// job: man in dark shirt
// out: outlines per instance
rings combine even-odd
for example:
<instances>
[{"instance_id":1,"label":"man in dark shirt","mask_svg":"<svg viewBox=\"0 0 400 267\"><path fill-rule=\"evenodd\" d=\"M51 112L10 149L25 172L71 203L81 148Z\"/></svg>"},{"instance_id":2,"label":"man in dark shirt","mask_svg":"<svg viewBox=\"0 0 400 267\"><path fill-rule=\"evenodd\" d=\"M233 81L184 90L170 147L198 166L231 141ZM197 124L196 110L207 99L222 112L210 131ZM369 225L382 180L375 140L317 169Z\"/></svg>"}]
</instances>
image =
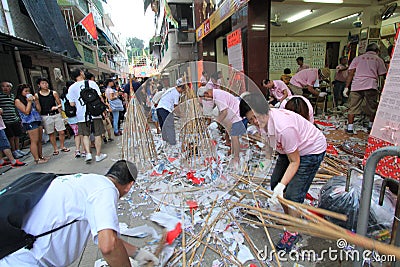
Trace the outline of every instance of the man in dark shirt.
<instances>
[{"instance_id":1,"label":"man in dark shirt","mask_svg":"<svg viewBox=\"0 0 400 267\"><path fill-rule=\"evenodd\" d=\"M18 159L28 154L29 153L22 152L19 148L19 138L22 134L22 128L19 117L17 113L14 101L15 97L11 92L12 86L10 82L4 81L0 85L1 85L0 96L0 106L3 110L3 114L2 116L6 127L5 130L6 135L9 141L14 158Z\"/></svg>"}]
</instances>

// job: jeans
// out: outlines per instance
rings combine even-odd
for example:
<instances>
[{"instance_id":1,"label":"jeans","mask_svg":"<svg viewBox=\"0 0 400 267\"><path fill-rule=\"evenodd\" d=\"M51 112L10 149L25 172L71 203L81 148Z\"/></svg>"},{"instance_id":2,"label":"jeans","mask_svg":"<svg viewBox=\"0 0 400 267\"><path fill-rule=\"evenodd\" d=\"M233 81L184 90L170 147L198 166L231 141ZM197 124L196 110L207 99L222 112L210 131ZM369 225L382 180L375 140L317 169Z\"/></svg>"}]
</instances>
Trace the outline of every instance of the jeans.
<instances>
[{"instance_id":1,"label":"jeans","mask_svg":"<svg viewBox=\"0 0 400 267\"><path fill-rule=\"evenodd\" d=\"M325 152L320 154L316 154L300 156L300 164L298 169L296 173L290 182L286 185L285 198L292 201L302 204L308 191L315 176L324 157ZM273 171L271 178L271 185L272 191L276 185L280 182L289 164L289 160L287 156L283 154L279 154L277 161L276 166Z\"/></svg>"},{"instance_id":2,"label":"jeans","mask_svg":"<svg viewBox=\"0 0 400 267\"><path fill-rule=\"evenodd\" d=\"M118 125L119 117L119 111L112 111L113 119L113 123L114 133L118 133L119 131Z\"/></svg>"},{"instance_id":3,"label":"jeans","mask_svg":"<svg viewBox=\"0 0 400 267\"><path fill-rule=\"evenodd\" d=\"M335 80L334 82L334 86L333 90L334 94L334 98L335 106L338 106L339 104L339 99L341 99L341 105L342 105L347 102L347 98L343 96L343 92L346 84L347 83Z\"/></svg>"},{"instance_id":4,"label":"jeans","mask_svg":"<svg viewBox=\"0 0 400 267\"><path fill-rule=\"evenodd\" d=\"M155 111L157 111L157 115L160 127L161 127L162 133L162 139L171 145L175 145L176 143L176 139L174 121L174 114L171 113L167 110L163 108L159 108Z\"/></svg>"}]
</instances>

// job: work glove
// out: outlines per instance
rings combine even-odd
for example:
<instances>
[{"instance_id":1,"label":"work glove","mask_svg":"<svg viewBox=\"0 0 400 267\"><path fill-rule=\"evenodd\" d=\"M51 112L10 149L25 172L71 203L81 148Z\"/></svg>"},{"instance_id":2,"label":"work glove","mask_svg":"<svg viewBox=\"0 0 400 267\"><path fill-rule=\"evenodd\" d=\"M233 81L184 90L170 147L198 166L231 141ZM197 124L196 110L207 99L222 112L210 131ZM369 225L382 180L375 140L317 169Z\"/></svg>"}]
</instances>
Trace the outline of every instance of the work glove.
<instances>
[{"instance_id":1,"label":"work glove","mask_svg":"<svg viewBox=\"0 0 400 267\"><path fill-rule=\"evenodd\" d=\"M274 106L275 108L279 108L281 103L282 102L277 102Z\"/></svg>"},{"instance_id":2,"label":"work glove","mask_svg":"<svg viewBox=\"0 0 400 267\"><path fill-rule=\"evenodd\" d=\"M156 267L159 263L159 262L158 258L155 255L148 251L142 248L143 249L140 249L138 253L134 259L139 262L139 265L142 266L146 264L150 261L152 261Z\"/></svg>"},{"instance_id":3,"label":"work glove","mask_svg":"<svg viewBox=\"0 0 400 267\"><path fill-rule=\"evenodd\" d=\"M271 204L279 204L278 197L279 196L283 198L283 193L286 186L284 184L280 183L278 183L274 189L273 192L273 194L269 201L270 201Z\"/></svg>"},{"instance_id":4,"label":"work glove","mask_svg":"<svg viewBox=\"0 0 400 267\"><path fill-rule=\"evenodd\" d=\"M344 87L343 96L347 98L348 96L349 90L350 89L346 87L345 89Z\"/></svg>"},{"instance_id":5,"label":"work glove","mask_svg":"<svg viewBox=\"0 0 400 267\"><path fill-rule=\"evenodd\" d=\"M324 97L328 94L325 92L320 92L319 95L319 97Z\"/></svg>"}]
</instances>

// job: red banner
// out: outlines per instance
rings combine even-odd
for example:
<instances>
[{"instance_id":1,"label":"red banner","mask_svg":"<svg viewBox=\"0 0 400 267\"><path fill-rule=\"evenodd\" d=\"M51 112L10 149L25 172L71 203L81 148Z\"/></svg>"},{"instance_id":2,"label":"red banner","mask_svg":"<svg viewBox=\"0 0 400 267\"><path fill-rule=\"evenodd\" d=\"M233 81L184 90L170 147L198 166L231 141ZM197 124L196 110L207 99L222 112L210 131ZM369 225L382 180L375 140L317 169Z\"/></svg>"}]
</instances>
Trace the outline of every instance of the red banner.
<instances>
[{"instance_id":1,"label":"red banner","mask_svg":"<svg viewBox=\"0 0 400 267\"><path fill-rule=\"evenodd\" d=\"M98 39L98 35L94 21L93 14L90 12L86 17L82 19L80 23L84 28L91 36L94 40L96 40Z\"/></svg>"}]
</instances>

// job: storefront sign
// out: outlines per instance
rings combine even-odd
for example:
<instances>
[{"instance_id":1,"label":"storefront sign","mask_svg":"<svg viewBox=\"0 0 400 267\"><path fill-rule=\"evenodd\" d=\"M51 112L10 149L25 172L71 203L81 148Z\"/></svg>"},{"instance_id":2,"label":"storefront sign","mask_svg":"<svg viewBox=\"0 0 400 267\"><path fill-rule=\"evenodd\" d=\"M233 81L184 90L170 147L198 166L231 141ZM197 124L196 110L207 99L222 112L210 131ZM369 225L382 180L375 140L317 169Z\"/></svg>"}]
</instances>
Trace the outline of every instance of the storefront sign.
<instances>
[{"instance_id":1,"label":"storefront sign","mask_svg":"<svg viewBox=\"0 0 400 267\"><path fill-rule=\"evenodd\" d=\"M227 35L228 60L229 67L229 84L228 88L232 91L237 95L239 95L245 91L246 91L245 84L244 66L242 41L241 34L241 29L239 29Z\"/></svg>"},{"instance_id":2,"label":"storefront sign","mask_svg":"<svg viewBox=\"0 0 400 267\"><path fill-rule=\"evenodd\" d=\"M223 22L238 10L246 4L250 0L225 0L220 7L220 8L213 12L210 17L201 24L196 30L196 37L197 41L199 41L216 28Z\"/></svg>"}]
</instances>

